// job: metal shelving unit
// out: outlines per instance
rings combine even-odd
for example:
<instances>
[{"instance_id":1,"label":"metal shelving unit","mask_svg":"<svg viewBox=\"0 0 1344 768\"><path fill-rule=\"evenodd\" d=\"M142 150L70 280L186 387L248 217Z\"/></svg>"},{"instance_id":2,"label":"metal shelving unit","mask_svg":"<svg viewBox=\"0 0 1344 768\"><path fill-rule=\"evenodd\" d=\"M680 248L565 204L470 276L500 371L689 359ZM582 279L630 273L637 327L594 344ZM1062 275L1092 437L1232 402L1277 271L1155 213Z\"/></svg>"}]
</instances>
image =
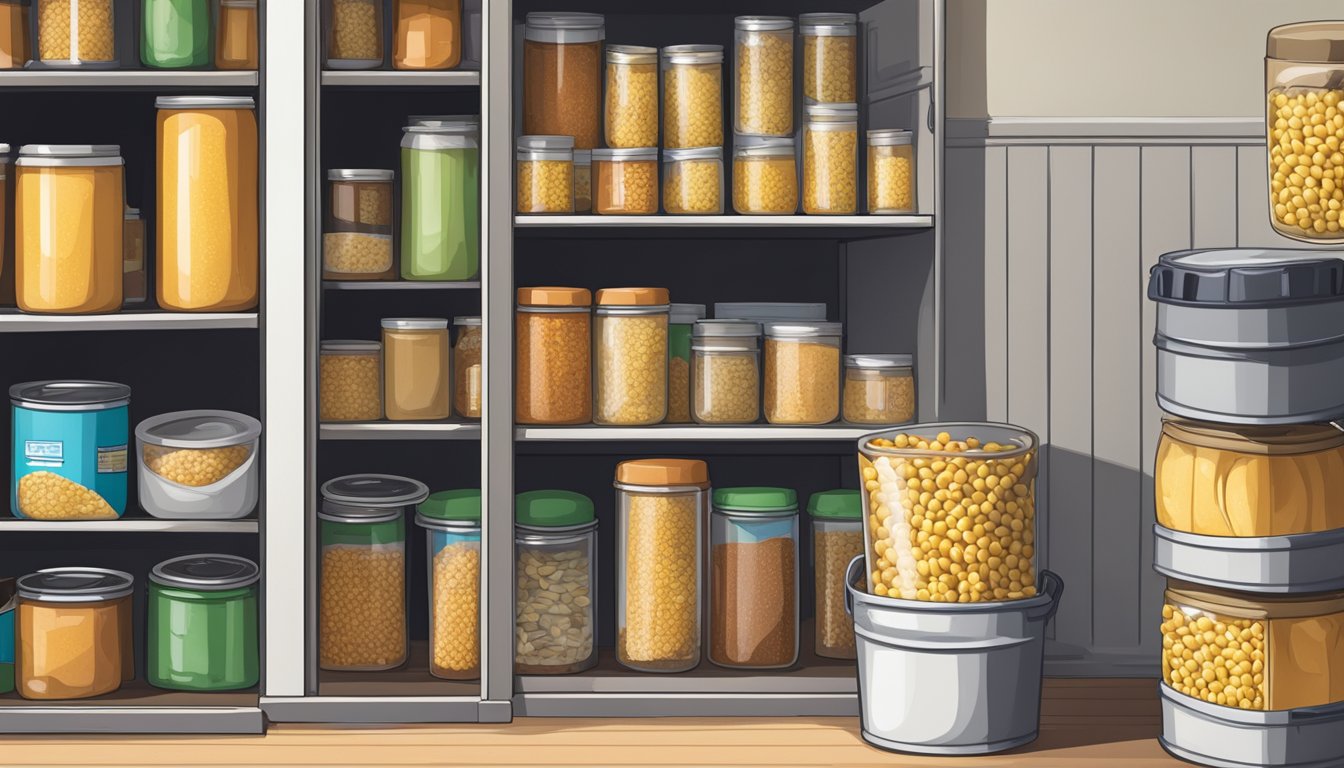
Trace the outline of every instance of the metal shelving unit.
<instances>
[{"instance_id":1,"label":"metal shelving unit","mask_svg":"<svg viewBox=\"0 0 1344 768\"><path fill-rule=\"evenodd\" d=\"M203 533L254 534L260 531L258 518L248 518L233 520L167 520L145 517L126 517L117 520L95 521L49 521L18 519L0 519L0 535L7 535L32 532L54 533L172 533L199 534Z\"/></svg>"},{"instance_id":2,"label":"metal shelving unit","mask_svg":"<svg viewBox=\"0 0 1344 768\"><path fill-rule=\"evenodd\" d=\"M468 422L371 422L367 423L325 423L320 426L319 437L323 440L480 440L481 424Z\"/></svg>"},{"instance_id":3,"label":"metal shelving unit","mask_svg":"<svg viewBox=\"0 0 1344 768\"><path fill-rule=\"evenodd\" d=\"M322 71L320 77L320 84L325 87L357 87L380 88L412 87L416 88L433 87L441 88L445 87L468 88L479 87L481 83L481 72L461 70L428 72L410 71L367 70L353 70L351 71Z\"/></svg>"},{"instance_id":4,"label":"metal shelving unit","mask_svg":"<svg viewBox=\"0 0 1344 768\"><path fill-rule=\"evenodd\" d=\"M246 329L257 329L259 324L259 313L188 313L157 311L128 311L104 315L43 315L25 314L6 310L0 313L0 333L38 332L135 331Z\"/></svg>"},{"instance_id":5,"label":"metal shelving unit","mask_svg":"<svg viewBox=\"0 0 1344 768\"><path fill-rule=\"evenodd\" d=\"M519 442L646 441L673 442L745 441L782 441L801 442L852 441L879 428L869 426L834 424L812 427L757 424L738 426L687 425L657 425L646 427L608 427L592 425L545 427L518 427L515 439Z\"/></svg>"},{"instance_id":6,"label":"metal shelving unit","mask_svg":"<svg viewBox=\"0 0 1344 768\"><path fill-rule=\"evenodd\" d=\"M322 287L327 290L362 291L413 291L436 290L480 290L480 281L443 282L433 281L322 281Z\"/></svg>"},{"instance_id":7,"label":"metal shelving unit","mask_svg":"<svg viewBox=\"0 0 1344 768\"><path fill-rule=\"evenodd\" d=\"M169 90L230 88L247 89L259 87L261 74L256 71L182 71L160 70L15 70L0 72L0 88L93 90L102 89L160 91Z\"/></svg>"}]
</instances>

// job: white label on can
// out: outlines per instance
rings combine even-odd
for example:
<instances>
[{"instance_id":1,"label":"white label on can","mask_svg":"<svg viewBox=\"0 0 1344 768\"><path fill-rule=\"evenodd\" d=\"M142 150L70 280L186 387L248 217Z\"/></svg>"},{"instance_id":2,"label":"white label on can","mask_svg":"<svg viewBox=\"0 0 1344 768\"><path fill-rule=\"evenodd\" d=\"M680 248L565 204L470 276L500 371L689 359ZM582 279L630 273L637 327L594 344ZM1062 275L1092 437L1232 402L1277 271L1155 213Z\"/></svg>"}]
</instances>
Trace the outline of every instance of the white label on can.
<instances>
[{"instance_id":1,"label":"white label on can","mask_svg":"<svg viewBox=\"0 0 1344 768\"><path fill-rule=\"evenodd\" d=\"M127 445L98 447L98 474L123 473L127 471Z\"/></svg>"},{"instance_id":2,"label":"white label on can","mask_svg":"<svg viewBox=\"0 0 1344 768\"><path fill-rule=\"evenodd\" d=\"M61 466L63 462L63 441L33 441L25 441L24 452L29 466Z\"/></svg>"}]
</instances>

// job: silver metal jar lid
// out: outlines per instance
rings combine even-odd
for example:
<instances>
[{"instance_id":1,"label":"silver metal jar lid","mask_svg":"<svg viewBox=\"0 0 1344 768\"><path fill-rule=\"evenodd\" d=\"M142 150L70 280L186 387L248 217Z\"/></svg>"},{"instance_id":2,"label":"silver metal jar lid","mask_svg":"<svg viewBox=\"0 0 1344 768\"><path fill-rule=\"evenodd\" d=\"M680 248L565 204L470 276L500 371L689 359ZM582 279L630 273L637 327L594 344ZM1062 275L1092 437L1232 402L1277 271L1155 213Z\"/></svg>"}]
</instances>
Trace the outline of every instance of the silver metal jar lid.
<instances>
[{"instance_id":1,"label":"silver metal jar lid","mask_svg":"<svg viewBox=\"0 0 1344 768\"><path fill-rule=\"evenodd\" d=\"M573 153L573 161L576 166L590 166L592 161L591 149L576 149Z\"/></svg>"},{"instance_id":2,"label":"silver metal jar lid","mask_svg":"<svg viewBox=\"0 0 1344 768\"><path fill-rule=\"evenodd\" d=\"M532 135L520 137L517 141L517 158L521 160L559 160L572 159L574 146L574 137L570 136L550 135Z\"/></svg>"},{"instance_id":3,"label":"silver metal jar lid","mask_svg":"<svg viewBox=\"0 0 1344 768\"><path fill-rule=\"evenodd\" d=\"M532 12L527 14L525 21L525 39L535 42L565 44L581 44L597 42L605 38L605 20L601 14L569 12Z\"/></svg>"},{"instance_id":4,"label":"silver metal jar lid","mask_svg":"<svg viewBox=\"0 0 1344 768\"><path fill-rule=\"evenodd\" d=\"M395 171L383 169L328 169L327 180L338 181L381 182L393 181L395 177Z\"/></svg>"},{"instance_id":5,"label":"silver metal jar lid","mask_svg":"<svg viewBox=\"0 0 1344 768\"><path fill-rule=\"evenodd\" d=\"M666 63L672 65L722 64L724 57L724 47L720 45L700 44L679 45L667 46L661 50L661 54Z\"/></svg>"},{"instance_id":6,"label":"silver metal jar lid","mask_svg":"<svg viewBox=\"0 0 1344 768\"><path fill-rule=\"evenodd\" d=\"M415 126L438 127L469 127L475 130L479 130L481 123L481 115L474 114L472 115L413 115L408 118L408 127Z\"/></svg>"},{"instance_id":7,"label":"silver metal jar lid","mask_svg":"<svg viewBox=\"0 0 1344 768\"><path fill-rule=\"evenodd\" d=\"M613 64L657 64L658 49L654 47L631 45L608 45L605 50L607 62Z\"/></svg>"},{"instance_id":8,"label":"silver metal jar lid","mask_svg":"<svg viewBox=\"0 0 1344 768\"><path fill-rule=\"evenodd\" d=\"M447 318L383 318L381 322L381 327L386 329L405 330L433 330L446 329L449 322Z\"/></svg>"},{"instance_id":9,"label":"silver metal jar lid","mask_svg":"<svg viewBox=\"0 0 1344 768\"><path fill-rule=\"evenodd\" d=\"M479 316L461 316L453 318L453 325L461 327L482 327L482 318Z\"/></svg>"},{"instance_id":10,"label":"silver metal jar lid","mask_svg":"<svg viewBox=\"0 0 1344 768\"><path fill-rule=\"evenodd\" d=\"M325 340L320 343L320 351L324 353L328 352L337 353L360 353L377 352L381 350L381 343L377 341L361 340Z\"/></svg>"},{"instance_id":11,"label":"silver metal jar lid","mask_svg":"<svg viewBox=\"0 0 1344 768\"><path fill-rule=\"evenodd\" d=\"M642 148L600 148L592 150L592 157L594 161L646 161L658 159L658 147L644 147Z\"/></svg>"},{"instance_id":12,"label":"silver metal jar lid","mask_svg":"<svg viewBox=\"0 0 1344 768\"><path fill-rule=\"evenodd\" d=\"M55 380L21 383L12 386L9 391L12 404L24 408L55 411L86 411L105 410L128 405L131 394L130 386L113 382L78 380L54 381Z\"/></svg>"},{"instance_id":13,"label":"silver metal jar lid","mask_svg":"<svg viewBox=\"0 0 1344 768\"><path fill-rule=\"evenodd\" d=\"M112 569L80 567L63 567L45 569L20 577L16 583L18 594L22 598L47 602L75 603L108 601L128 596L133 592L134 579L130 574Z\"/></svg>"},{"instance_id":14,"label":"silver metal jar lid","mask_svg":"<svg viewBox=\"0 0 1344 768\"><path fill-rule=\"evenodd\" d=\"M898 129L874 129L867 131L867 142L869 146L890 146L911 145L913 138L913 134L910 130Z\"/></svg>"},{"instance_id":15,"label":"silver metal jar lid","mask_svg":"<svg viewBox=\"0 0 1344 768\"><path fill-rule=\"evenodd\" d=\"M261 434L262 426L258 420L246 414L221 410L190 410L162 414L143 420L135 429L136 438L143 442L168 448L199 449L221 448L249 444L255 441Z\"/></svg>"},{"instance_id":16,"label":"silver metal jar lid","mask_svg":"<svg viewBox=\"0 0 1344 768\"><path fill-rule=\"evenodd\" d=\"M913 354L873 354L871 355L845 355L845 365L849 367L867 370L887 370L909 368L913 365Z\"/></svg>"},{"instance_id":17,"label":"silver metal jar lid","mask_svg":"<svg viewBox=\"0 0 1344 768\"><path fill-rule=\"evenodd\" d=\"M823 322L809 323L787 322L770 322L764 324L765 336L773 338L839 337L842 332L842 322Z\"/></svg>"},{"instance_id":18,"label":"silver metal jar lid","mask_svg":"<svg viewBox=\"0 0 1344 768\"><path fill-rule=\"evenodd\" d=\"M131 220L136 220L141 218L141 209L128 207L124 209L124 220L130 221Z\"/></svg>"},{"instance_id":19,"label":"silver metal jar lid","mask_svg":"<svg viewBox=\"0 0 1344 768\"><path fill-rule=\"evenodd\" d=\"M744 31L776 31L791 30L795 24L791 18L780 16L740 16L735 18L735 28Z\"/></svg>"},{"instance_id":20,"label":"silver metal jar lid","mask_svg":"<svg viewBox=\"0 0 1344 768\"><path fill-rule=\"evenodd\" d=\"M672 303L670 306L670 316L669 323L690 325L705 317L706 313L706 305L700 304Z\"/></svg>"},{"instance_id":21,"label":"silver metal jar lid","mask_svg":"<svg viewBox=\"0 0 1344 768\"><path fill-rule=\"evenodd\" d=\"M337 522L360 523L384 522L397 519L401 516L404 508L424 501L429 495L429 488L419 481L401 476L378 474L357 474L339 477L328 481L322 485L320 491L323 498L323 505L318 517Z\"/></svg>"},{"instance_id":22,"label":"silver metal jar lid","mask_svg":"<svg viewBox=\"0 0 1344 768\"><path fill-rule=\"evenodd\" d=\"M816 103L806 105L805 110L809 120L824 122L858 122L858 105L854 103Z\"/></svg>"},{"instance_id":23,"label":"silver metal jar lid","mask_svg":"<svg viewBox=\"0 0 1344 768\"><path fill-rule=\"evenodd\" d=\"M155 105L157 109L255 109L255 103L251 96L164 96L156 98Z\"/></svg>"},{"instance_id":24,"label":"silver metal jar lid","mask_svg":"<svg viewBox=\"0 0 1344 768\"><path fill-rule=\"evenodd\" d=\"M734 153L736 157L780 157L787 156L791 157L795 155L795 144L793 138L749 137L738 137L735 142Z\"/></svg>"},{"instance_id":25,"label":"silver metal jar lid","mask_svg":"<svg viewBox=\"0 0 1344 768\"><path fill-rule=\"evenodd\" d=\"M700 320L695 323L692 333L693 338L722 337L757 337L761 335L762 325L756 322L726 319L715 319L713 320Z\"/></svg>"},{"instance_id":26,"label":"silver metal jar lid","mask_svg":"<svg viewBox=\"0 0 1344 768\"><path fill-rule=\"evenodd\" d=\"M808 13L799 15L798 21L801 34L813 36L853 36L857 35L858 15L849 13Z\"/></svg>"},{"instance_id":27,"label":"silver metal jar lid","mask_svg":"<svg viewBox=\"0 0 1344 768\"><path fill-rule=\"evenodd\" d=\"M152 570L149 578L151 582L164 586L203 591L223 591L249 586L260 580L260 568L256 563L246 558L224 554L199 554L173 558L159 563Z\"/></svg>"},{"instance_id":28,"label":"silver metal jar lid","mask_svg":"<svg viewBox=\"0 0 1344 768\"><path fill-rule=\"evenodd\" d=\"M64 166L87 167L117 166L124 164L119 145L68 145L30 144L20 146L19 156L15 164L19 166L44 167L59 167Z\"/></svg>"},{"instance_id":29,"label":"silver metal jar lid","mask_svg":"<svg viewBox=\"0 0 1344 768\"><path fill-rule=\"evenodd\" d=\"M695 160L722 160L722 147L716 146L704 147L668 149L663 151L665 162L673 162Z\"/></svg>"}]
</instances>

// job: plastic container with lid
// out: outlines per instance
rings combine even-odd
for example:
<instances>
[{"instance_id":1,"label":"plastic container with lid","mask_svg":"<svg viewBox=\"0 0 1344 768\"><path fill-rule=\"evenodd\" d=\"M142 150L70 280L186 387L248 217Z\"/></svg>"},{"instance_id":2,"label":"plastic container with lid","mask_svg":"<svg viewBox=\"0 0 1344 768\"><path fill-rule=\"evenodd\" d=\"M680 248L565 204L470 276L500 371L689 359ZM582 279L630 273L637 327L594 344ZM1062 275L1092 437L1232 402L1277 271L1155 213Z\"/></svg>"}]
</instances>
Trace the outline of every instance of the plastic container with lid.
<instances>
[{"instance_id":1,"label":"plastic container with lid","mask_svg":"<svg viewBox=\"0 0 1344 768\"><path fill-rule=\"evenodd\" d=\"M667 411L668 387L667 380L669 297L666 288L608 288L597 291L594 336L596 378L594 424L631 426L657 424L665 419Z\"/></svg>"},{"instance_id":2,"label":"plastic container with lid","mask_svg":"<svg viewBox=\"0 0 1344 768\"><path fill-rule=\"evenodd\" d=\"M83 699L110 693L134 677L132 602L134 578L125 572L99 568L64 567L41 570L18 578L16 650L17 689L22 698L40 700Z\"/></svg>"},{"instance_id":3,"label":"plastic container with lid","mask_svg":"<svg viewBox=\"0 0 1344 768\"><path fill-rule=\"evenodd\" d=\"M592 342L591 294L587 289L559 287L518 288L516 319L515 419L521 424L578 424L592 420Z\"/></svg>"},{"instance_id":4,"label":"plastic container with lid","mask_svg":"<svg viewBox=\"0 0 1344 768\"><path fill-rule=\"evenodd\" d=\"M0 0L0 70L22 69L30 59L29 25L30 0Z\"/></svg>"},{"instance_id":5,"label":"plastic container with lid","mask_svg":"<svg viewBox=\"0 0 1344 768\"><path fill-rule=\"evenodd\" d=\"M516 207L519 214L566 214L574 212L576 204L574 146L574 138L567 136L538 135L520 137L517 144L516 167Z\"/></svg>"},{"instance_id":6,"label":"plastic container with lid","mask_svg":"<svg viewBox=\"0 0 1344 768\"><path fill-rule=\"evenodd\" d=\"M853 660L857 656L853 620L845 608L845 573L851 561L863 554L863 506L859 491L840 489L812 494L806 507L812 521L815 622L815 650L818 656Z\"/></svg>"},{"instance_id":7,"label":"plastic container with lid","mask_svg":"<svg viewBox=\"0 0 1344 768\"><path fill-rule=\"evenodd\" d=\"M15 273L17 306L25 312L75 314L113 312L122 306L124 198L124 163L117 145L23 145L15 165Z\"/></svg>"},{"instance_id":8,"label":"plastic container with lid","mask_svg":"<svg viewBox=\"0 0 1344 768\"><path fill-rule=\"evenodd\" d=\"M723 101L723 45L669 45L661 50L663 77L663 148L670 149L724 146Z\"/></svg>"},{"instance_id":9,"label":"plastic container with lid","mask_svg":"<svg viewBox=\"0 0 1344 768\"><path fill-rule=\"evenodd\" d=\"M871 425L896 425L912 421L915 417L915 384L912 354L878 354L874 355L846 355L844 359L845 371L842 417L848 423Z\"/></svg>"},{"instance_id":10,"label":"plastic container with lid","mask_svg":"<svg viewBox=\"0 0 1344 768\"><path fill-rule=\"evenodd\" d=\"M383 415L382 381L383 377L382 346L379 342L359 340L323 340L320 347L319 396L320 416L321 421L371 421L381 419Z\"/></svg>"},{"instance_id":11,"label":"plastic container with lid","mask_svg":"<svg viewBox=\"0 0 1344 768\"><path fill-rule=\"evenodd\" d=\"M479 197L480 179L479 120L467 119L455 124L406 126L401 144L401 278L408 280L463 281L475 279L479 270Z\"/></svg>"},{"instance_id":12,"label":"plastic container with lid","mask_svg":"<svg viewBox=\"0 0 1344 768\"><path fill-rule=\"evenodd\" d=\"M152 516L167 519L233 519L245 517L256 508L259 488L259 460L257 454L262 427L258 420L245 414L218 410L195 410L161 414L142 421L136 429L140 505Z\"/></svg>"},{"instance_id":13,"label":"plastic container with lid","mask_svg":"<svg viewBox=\"0 0 1344 768\"><path fill-rule=\"evenodd\" d=\"M605 107L605 134L606 146L614 148L657 147L659 125L658 52L656 48L631 45L607 45L606 50Z\"/></svg>"},{"instance_id":14,"label":"plastic container with lid","mask_svg":"<svg viewBox=\"0 0 1344 768\"><path fill-rule=\"evenodd\" d=\"M393 200L395 171L385 169L332 169L327 172L329 198L323 237L323 278L330 280L395 280L398 274L394 256Z\"/></svg>"},{"instance_id":15,"label":"plastic container with lid","mask_svg":"<svg viewBox=\"0 0 1344 768\"><path fill-rule=\"evenodd\" d=\"M9 392L12 405L12 472L11 509L16 517L40 520L111 520L124 514L127 497L127 465L128 415L131 390L127 385L109 382L72 380L30 382L13 385Z\"/></svg>"},{"instance_id":16,"label":"plastic container with lid","mask_svg":"<svg viewBox=\"0 0 1344 768\"><path fill-rule=\"evenodd\" d=\"M840 407L841 344L842 324L837 322L796 323L792 322L770 322L764 324L764 416L771 424L824 424L836 420Z\"/></svg>"},{"instance_id":17,"label":"plastic container with lid","mask_svg":"<svg viewBox=\"0 0 1344 768\"><path fill-rule=\"evenodd\" d=\"M573 155L573 183L574 213L589 213L592 209L592 150L574 150Z\"/></svg>"},{"instance_id":18,"label":"plastic container with lid","mask_svg":"<svg viewBox=\"0 0 1344 768\"><path fill-rule=\"evenodd\" d=\"M119 3L113 0L36 0L37 60L48 67L112 68L119 65L116 36L116 10Z\"/></svg>"},{"instance_id":19,"label":"plastic container with lid","mask_svg":"<svg viewBox=\"0 0 1344 768\"><path fill-rule=\"evenodd\" d=\"M857 60L858 16L850 13L807 13L799 16L798 22L802 48L802 91L806 100L813 103L851 103L857 101Z\"/></svg>"},{"instance_id":20,"label":"plastic container with lid","mask_svg":"<svg viewBox=\"0 0 1344 768\"><path fill-rule=\"evenodd\" d=\"M403 665L408 653L405 514L430 495L424 483L408 478L374 473L339 477L324 483L321 489L322 505L318 515L321 553L319 591L319 653L322 670L384 670Z\"/></svg>"},{"instance_id":21,"label":"plastic container with lid","mask_svg":"<svg viewBox=\"0 0 1344 768\"><path fill-rule=\"evenodd\" d=\"M742 668L786 668L798 661L799 646L798 505L795 491L785 488L741 487L714 489L710 537L711 552L709 609L710 661L719 666Z\"/></svg>"},{"instance_id":22,"label":"plastic container with lid","mask_svg":"<svg viewBox=\"0 0 1344 768\"><path fill-rule=\"evenodd\" d=\"M759 322L784 321L825 321L827 317L827 305L823 303L793 302L720 302L713 305L714 318L748 320Z\"/></svg>"},{"instance_id":23,"label":"plastic container with lid","mask_svg":"<svg viewBox=\"0 0 1344 768\"><path fill-rule=\"evenodd\" d=\"M708 515L709 491L708 467L704 461L684 459L642 459L621 462L616 468L615 481L618 520L617 543L617 661L624 666L644 672L682 672L698 666L701 655L702 588L701 522Z\"/></svg>"},{"instance_id":24,"label":"plastic container with lid","mask_svg":"<svg viewBox=\"0 0 1344 768\"><path fill-rule=\"evenodd\" d=\"M221 554L200 554L173 558L156 564L148 578L146 680L158 688L192 691L220 691L250 688L259 682L258 606L260 570L257 564L243 557Z\"/></svg>"},{"instance_id":25,"label":"plastic container with lid","mask_svg":"<svg viewBox=\"0 0 1344 768\"><path fill-rule=\"evenodd\" d=\"M455 317L453 323L457 330L457 339L453 349L452 369L453 373L453 409L459 417L470 419L480 419L482 414L483 398L482 365L482 321L479 316Z\"/></svg>"},{"instance_id":26,"label":"plastic container with lid","mask_svg":"<svg viewBox=\"0 0 1344 768\"><path fill-rule=\"evenodd\" d=\"M516 549L515 600L516 623L515 642L515 674L566 674L584 671L597 663L596 627L597 525L592 500L581 494L560 490L539 490L518 494L516 501L515 539Z\"/></svg>"},{"instance_id":27,"label":"plastic container with lid","mask_svg":"<svg viewBox=\"0 0 1344 768\"><path fill-rule=\"evenodd\" d=\"M591 149L599 146L600 138L602 48L605 35L603 16L598 14L558 12L531 12L526 15L523 52L523 134L573 136L575 149Z\"/></svg>"},{"instance_id":28,"label":"plastic container with lid","mask_svg":"<svg viewBox=\"0 0 1344 768\"><path fill-rule=\"evenodd\" d=\"M419 504L415 522L426 531L430 634L430 673L436 677L460 680L477 679L480 675L479 639L481 550L481 494L479 488L435 492Z\"/></svg>"},{"instance_id":29,"label":"plastic container with lid","mask_svg":"<svg viewBox=\"0 0 1344 768\"><path fill-rule=\"evenodd\" d=\"M716 215L724 212L723 191L723 166L722 147L712 147L666 150L664 156L663 207L668 214Z\"/></svg>"},{"instance_id":30,"label":"plastic container with lid","mask_svg":"<svg viewBox=\"0 0 1344 768\"><path fill-rule=\"evenodd\" d=\"M670 423L691 423L690 406L691 386L690 373L692 331L696 321L704 318L706 311L705 305L672 303L670 307L668 333L668 412L665 422Z\"/></svg>"},{"instance_id":31,"label":"plastic container with lid","mask_svg":"<svg viewBox=\"0 0 1344 768\"><path fill-rule=\"evenodd\" d=\"M327 43L326 68L338 70L371 69L381 67L384 61L383 40L383 0L326 0L325 11Z\"/></svg>"},{"instance_id":32,"label":"plastic container with lid","mask_svg":"<svg viewBox=\"0 0 1344 768\"><path fill-rule=\"evenodd\" d=\"M781 16L740 16L735 19L735 63L733 96L735 133L753 136L789 136L793 135L794 55L794 19Z\"/></svg>"},{"instance_id":33,"label":"plastic container with lid","mask_svg":"<svg viewBox=\"0 0 1344 768\"><path fill-rule=\"evenodd\" d=\"M733 170L733 209L740 214L791 215L797 212L799 187L795 145L791 138L761 138L739 137L735 139Z\"/></svg>"},{"instance_id":34,"label":"plastic container with lid","mask_svg":"<svg viewBox=\"0 0 1344 768\"><path fill-rule=\"evenodd\" d=\"M868 577L867 592L876 596L922 601L959 603L1016 600L1033 597L1037 592L1035 493L1038 441L1034 434L1014 425L981 423L935 423L915 425L905 430L870 433L858 440L860 480L870 525L865 526L865 549ZM973 501L984 493L980 506L962 516L942 507L939 499L924 496L923 480L955 486ZM912 494L916 481L921 484L920 494Z\"/></svg>"},{"instance_id":35,"label":"plastic container with lid","mask_svg":"<svg viewBox=\"0 0 1344 768\"><path fill-rule=\"evenodd\" d=\"M593 167L593 212L599 214L656 214L659 206L658 173L658 149L654 147L629 149L592 149Z\"/></svg>"},{"instance_id":36,"label":"plastic container with lid","mask_svg":"<svg viewBox=\"0 0 1344 768\"><path fill-rule=\"evenodd\" d=\"M258 0L219 0L218 21L214 62L217 69L226 70L254 70L259 68L259 35Z\"/></svg>"},{"instance_id":37,"label":"plastic container with lid","mask_svg":"<svg viewBox=\"0 0 1344 768\"><path fill-rule=\"evenodd\" d=\"M761 325L757 322L734 320L701 320L694 325L692 345L692 416L697 423L712 424L744 424L756 422L760 416L760 346Z\"/></svg>"},{"instance_id":38,"label":"plastic container with lid","mask_svg":"<svg viewBox=\"0 0 1344 768\"><path fill-rule=\"evenodd\" d=\"M463 47L463 17L462 0L393 0L393 68L400 70L440 70L456 68L461 63Z\"/></svg>"},{"instance_id":39,"label":"plastic container with lid","mask_svg":"<svg viewBox=\"0 0 1344 768\"><path fill-rule=\"evenodd\" d=\"M142 0L141 11L140 58L145 67L167 69L197 68L207 66L212 61L211 40L211 2L207 0Z\"/></svg>"},{"instance_id":40,"label":"plastic container with lid","mask_svg":"<svg viewBox=\"0 0 1344 768\"><path fill-rule=\"evenodd\" d=\"M145 227L138 208L126 208L123 221L123 306L143 304L147 299L147 285ZM3 238L3 225L0 225L0 238Z\"/></svg>"},{"instance_id":41,"label":"plastic container with lid","mask_svg":"<svg viewBox=\"0 0 1344 768\"><path fill-rule=\"evenodd\" d=\"M385 417L390 420L428 420L445 419L451 416L451 375L448 318L386 318L381 321L382 326L384 406Z\"/></svg>"},{"instance_id":42,"label":"plastic container with lid","mask_svg":"<svg viewBox=\"0 0 1344 768\"><path fill-rule=\"evenodd\" d=\"M15 675L15 650L14 646L17 591L15 577L0 577L0 639L0 677L0 694L7 694L14 691Z\"/></svg>"},{"instance_id":43,"label":"plastic container with lid","mask_svg":"<svg viewBox=\"0 0 1344 768\"><path fill-rule=\"evenodd\" d=\"M867 212L874 214L914 213L916 209L915 162L912 132L904 130L883 129L867 131Z\"/></svg>"},{"instance_id":44,"label":"plastic container with lid","mask_svg":"<svg viewBox=\"0 0 1344 768\"><path fill-rule=\"evenodd\" d=\"M1344 202L1344 155L1340 155L1344 137L1344 123L1337 119L1344 99L1344 21L1315 21L1278 26L1268 32L1266 54L1267 124L1269 203L1270 222L1277 232L1293 239L1321 243L1344 243L1344 225L1339 214Z\"/></svg>"},{"instance_id":45,"label":"plastic container with lid","mask_svg":"<svg viewBox=\"0 0 1344 768\"><path fill-rule=\"evenodd\" d=\"M802 133L803 159L803 212L810 214L855 214L858 208L858 109L855 103L843 104L810 104L806 107L807 117Z\"/></svg>"}]
</instances>

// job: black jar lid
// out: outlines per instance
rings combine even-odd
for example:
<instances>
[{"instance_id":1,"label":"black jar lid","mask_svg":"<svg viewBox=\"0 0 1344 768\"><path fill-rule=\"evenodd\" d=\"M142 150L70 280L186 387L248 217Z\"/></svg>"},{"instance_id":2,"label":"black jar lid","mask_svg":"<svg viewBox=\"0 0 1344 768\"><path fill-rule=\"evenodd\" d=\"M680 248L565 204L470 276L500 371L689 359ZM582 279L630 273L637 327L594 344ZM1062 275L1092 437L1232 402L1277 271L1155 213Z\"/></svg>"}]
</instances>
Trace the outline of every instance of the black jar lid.
<instances>
[{"instance_id":1,"label":"black jar lid","mask_svg":"<svg viewBox=\"0 0 1344 768\"><path fill-rule=\"evenodd\" d=\"M1239 308L1268 308L1344 300L1344 259L1328 251L1296 249L1249 249L1213 249L1180 251L1162 255L1149 274L1148 298L1159 303L1193 306Z\"/></svg>"}]
</instances>

